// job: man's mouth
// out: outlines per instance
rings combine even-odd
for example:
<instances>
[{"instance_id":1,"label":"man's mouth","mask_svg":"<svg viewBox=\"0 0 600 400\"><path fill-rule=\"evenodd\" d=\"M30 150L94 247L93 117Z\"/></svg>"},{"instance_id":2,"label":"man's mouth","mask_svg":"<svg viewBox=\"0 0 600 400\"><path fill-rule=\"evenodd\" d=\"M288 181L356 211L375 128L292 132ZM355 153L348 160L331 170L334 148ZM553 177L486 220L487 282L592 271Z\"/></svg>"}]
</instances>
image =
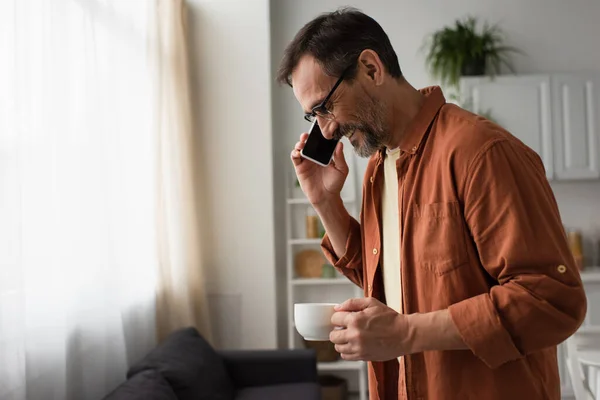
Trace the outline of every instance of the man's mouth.
<instances>
[{"instance_id":1,"label":"man's mouth","mask_svg":"<svg viewBox=\"0 0 600 400\"><path fill-rule=\"evenodd\" d=\"M339 129L338 129L335 135L334 136L335 139L339 140L344 137L345 137L350 140L352 138L353 138L357 130L357 127L343 127Z\"/></svg>"},{"instance_id":2,"label":"man's mouth","mask_svg":"<svg viewBox=\"0 0 600 400\"><path fill-rule=\"evenodd\" d=\"M356 131L356 129L353 129L350 133L350 134L343 135L345 136L350 140L354 135Z\"/></svg>"}]
</instances>

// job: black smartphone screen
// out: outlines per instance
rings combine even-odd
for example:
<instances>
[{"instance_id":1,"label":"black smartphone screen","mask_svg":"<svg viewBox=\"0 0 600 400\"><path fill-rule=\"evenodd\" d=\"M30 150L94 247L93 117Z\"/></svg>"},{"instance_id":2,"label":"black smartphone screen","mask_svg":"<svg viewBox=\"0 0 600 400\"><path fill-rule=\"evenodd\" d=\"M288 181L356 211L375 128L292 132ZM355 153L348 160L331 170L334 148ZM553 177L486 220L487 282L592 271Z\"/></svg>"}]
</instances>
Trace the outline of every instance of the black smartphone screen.
<instances>
[{"instance_id":1,"label":"black smartphone screen","mask_svg":"<svg viewBox=\"0 0 600 400\"><path fill-rule=\"evenodd\" d=\"M328 165L332 157L337 144L339 140L335 139L330 140L323 137L320 127L318 125L317 120L312 125L309 135L302 152L303 155L323 165Z\"/></svg>"}]
</instances>

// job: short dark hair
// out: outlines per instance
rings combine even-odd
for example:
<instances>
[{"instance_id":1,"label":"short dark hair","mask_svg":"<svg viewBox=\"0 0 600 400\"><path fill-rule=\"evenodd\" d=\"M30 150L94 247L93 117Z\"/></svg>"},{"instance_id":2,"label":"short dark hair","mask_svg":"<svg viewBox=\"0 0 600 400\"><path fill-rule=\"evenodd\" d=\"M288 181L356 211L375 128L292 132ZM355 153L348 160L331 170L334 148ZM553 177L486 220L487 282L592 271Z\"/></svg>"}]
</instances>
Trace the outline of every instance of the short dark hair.
<instances>
[{"instance_id":1,"label":"short dark hair","mask_svg":"<svg viewBox=\"0 0 600 400\"><path fill-rule=\"evenodd\" d=\"M355 8L345 7L329 13L323 13L305 25L296 35L286 48L278 72L277 81L292 86L291 75L302 56L309 54L315 58L328 76L340 76L345 69L349 68L344 78L350 81L356 76L357 64L352 65L358 58L362 51L369 49L375 51L380 58L388 73L395 78L400 78L402 75L397 56L386 33L375 20Z\"/></svg>"}]
</instances>

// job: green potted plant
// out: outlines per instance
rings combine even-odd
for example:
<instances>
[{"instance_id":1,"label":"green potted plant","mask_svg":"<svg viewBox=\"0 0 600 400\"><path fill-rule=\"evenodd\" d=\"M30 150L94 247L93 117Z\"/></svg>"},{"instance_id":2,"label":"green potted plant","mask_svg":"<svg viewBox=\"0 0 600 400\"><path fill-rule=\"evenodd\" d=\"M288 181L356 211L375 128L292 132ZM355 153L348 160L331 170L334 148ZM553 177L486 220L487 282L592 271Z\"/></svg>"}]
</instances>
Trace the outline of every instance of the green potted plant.
<instances>
[{"instance_id":1,"label":"green potted plant","mask_svg":"<svg viewBox=\"0 0 600 400\"><path fill-rule=\"evenodd\" d=\"M486 22L480 32L477 28L477 19L473 17L466 17L455 22L454 26L446 27L435 32L425 40L423 47L426 51L426 63L432 75L440 80L442 85L458 89L460 76L469 76L488 75L492 77L498 74L503 64L514 74L514 69L508 57L510 53L521 53L518 49L504 44L504 35L501 29L496 25L490 25Z\"/></svg>"}]
</instances>

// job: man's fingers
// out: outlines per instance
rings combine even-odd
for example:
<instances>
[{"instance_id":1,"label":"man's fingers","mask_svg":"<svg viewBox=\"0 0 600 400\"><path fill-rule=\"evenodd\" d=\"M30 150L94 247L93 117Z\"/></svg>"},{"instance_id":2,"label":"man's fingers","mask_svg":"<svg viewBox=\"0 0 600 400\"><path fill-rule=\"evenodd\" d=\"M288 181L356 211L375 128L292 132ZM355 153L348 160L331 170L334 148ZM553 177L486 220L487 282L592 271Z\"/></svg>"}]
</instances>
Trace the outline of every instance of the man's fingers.
<instances>
[{"instance_id":1,"label":"man's fingers","mask_svg":"<svg viewBox=\"0 0 600 400\"><path fill-rule=\"evenodd\" d=\"M361 361L362 359L362 357L357 353L340 353L340 356L343 360L348 361Z\"/></svg>"},{"instance_id":2,"label":"man's fingers","mask_svg":"<svg viewBox=\"0 0 600 400\"><path fill-rule=\"evenodd\" d=\"M344 171L348 170L348 167L346 162L345 159L343 151L343 142L339 141L337 145L334 152L333 159L336 169L341 170L339 171Z\"/></svg>"},{"instance_id":3,"label":"man's fingers","mask_svg":"<svg viewBox=\"0 0 600 400\"><path fill-rule=\"evenodd\" d=\"M340 304L335 307L336 311L343 311L354 312L361 311L369 307L371 303L371 298L351 298Z\"/></svg>"},{"instance_id":4,"label":"man's fingers","mask_svg":"<svg viewBox=\"0 0 600 400\"><path fill-rule=\"evenodd\" d=\"M299 165L302 162L303 158L300 152L304 147L306 141L308 137L308 133L304 133L300 135L300 140L295 144L294 148L291 153L291 159L295 166Z\"/></svg>"},{"instance_id":5,"label":"man's fingers","mask_svg":"<svg viewBox=\"0 0 600 400\"><path fill-rule=\"evenodd\" d=\"M347 343L343 344L335 344L335 346L334 346L336 351L341 354L353 354L354 352L352 345L350 343Z\"/></svg>"},{"instance_id":6,"label":"man's fingers","mask_svg":"<svg viewBox=\"0 0 600 400\"><path fill-rule=\"evenodd\" d=\"M345 327L347 326L349 321L348 319L351 313L350 312L342 311L338 311L333 314L331 318L331 322L334 326Z\"/></svg>"},{"instance_id":7,"label":"man's fingers","mask_svg":"<svg viewBox=\"0 0 600 400\"><path fill-rule=\"evenodd\" d=\"M299 150L294 149L291 153L291 159L294 165L297 166L303 161L303 159L301 155Z\"/></svg>"},{"instance_id":8,"label":"man's fingers","mask_svg":"<svg viewBox=\"0 0 600 400\"><path fill-rule=\"evenodd\" d=\"M360 349L356 347L356 344L348 342L347 337L347 330L333 330L330 335L330 339L334 345L335 349L340 355L342 359L355 361L361 359Z\"/></svg>"},{"instance_id":9,"label":"man's fingers","mask_svg":"<svg viewBox=\"0 0 600 400\"><path fill-rule=\"evenodd\" d=\"M295 149L300 150L304 148L306 141L308 137L308 134L304 133L300 136L299 142L298 140L295 145Z\"/></svg>"}]
</instances>

